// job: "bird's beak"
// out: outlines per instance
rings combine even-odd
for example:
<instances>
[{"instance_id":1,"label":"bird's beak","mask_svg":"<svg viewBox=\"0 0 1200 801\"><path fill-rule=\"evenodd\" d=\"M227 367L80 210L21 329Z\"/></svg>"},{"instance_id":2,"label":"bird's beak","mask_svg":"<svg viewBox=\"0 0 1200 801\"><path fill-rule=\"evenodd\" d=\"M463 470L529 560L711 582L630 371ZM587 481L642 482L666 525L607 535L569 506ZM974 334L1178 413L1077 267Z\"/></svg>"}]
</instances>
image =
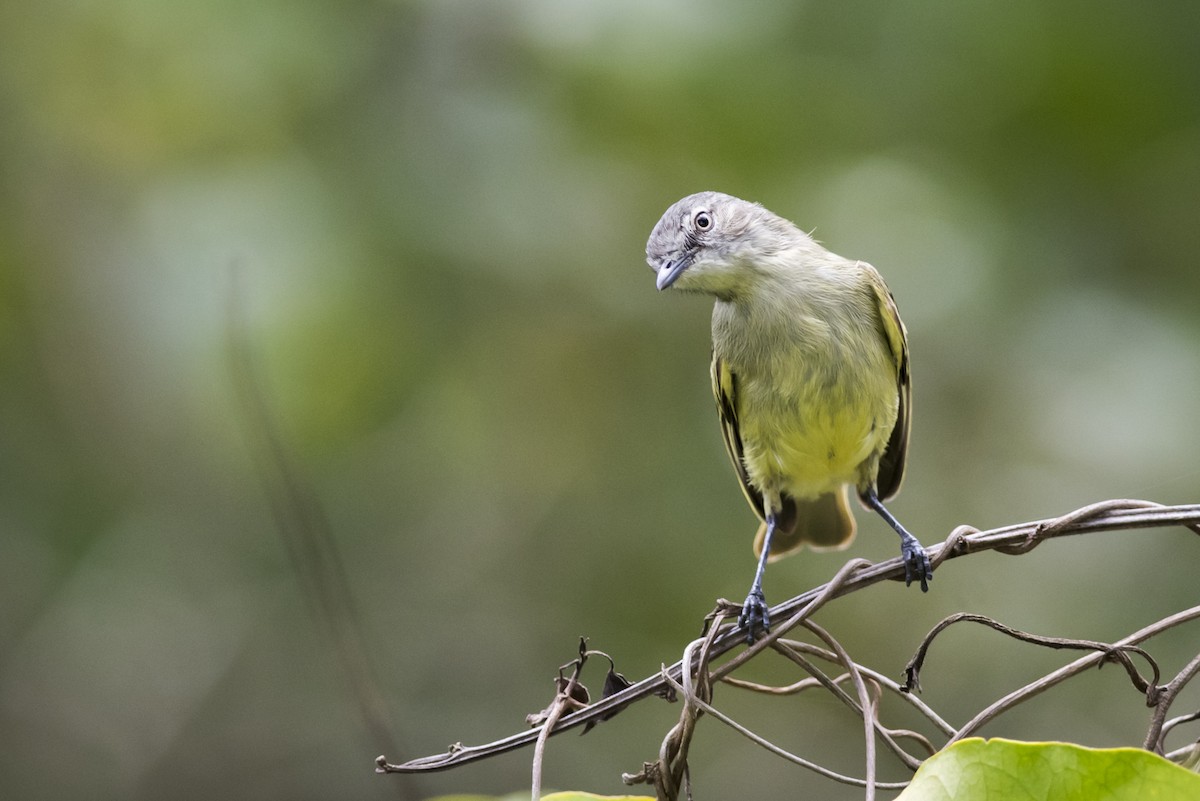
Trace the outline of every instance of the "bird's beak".
<instances>
[{"instance_id":1,"label":"bird's beak","mask_svg":"<svg viewBox=\"0 0 1200 801\"><path fill-rule=\"evenodd\" d=\"M660 291L670 287L687 268L693 263L695 256L694 252L686 252L678 258L672 260L664 261L658 268L657 272L656 287Z\"/></svg>"}]
</instances>

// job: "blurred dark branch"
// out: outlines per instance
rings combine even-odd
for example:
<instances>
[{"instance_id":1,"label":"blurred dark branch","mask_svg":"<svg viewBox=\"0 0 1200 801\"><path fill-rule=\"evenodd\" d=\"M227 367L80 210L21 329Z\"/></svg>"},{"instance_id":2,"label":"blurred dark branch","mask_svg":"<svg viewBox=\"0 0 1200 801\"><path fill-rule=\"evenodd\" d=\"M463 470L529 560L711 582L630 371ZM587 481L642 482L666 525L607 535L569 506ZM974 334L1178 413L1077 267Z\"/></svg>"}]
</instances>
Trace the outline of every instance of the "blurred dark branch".
<instances>
[{"instance_id":1,"label":"blurred dark branch","mask_svg":"<svg viewBox=\"0 0 1200 801\"><path fill-rule=\"evenodd\" d=\"M280 535L311 612L323 624L331 640L371 740L396 747L398 743L377 678L370 661L344 566L328 519L316 493L290 453L261 382L262 372L255 361L234 269L235 281L230 293L228 313L228 358L242 423L258 475L272 511ZM396 786L402 798L421 797L411 782Z\"/></svg>"},{"instance_id":2,"label":"blurred dark branch","mask_svg":"<svg viewBox=\"0 0 1200 801\"><path fill-rule=\"evenodd\" d=\"M929 549L935 569L945 561L989 550L1017 556L1050 539L1110 531L1182 526L1200 534L1200 504L1165 506L1145 501L1119 499L1093 504L1057 518L1029 522L986 531L960 525L944 542ZM704 681L721 679L767 648L778 648L781 636L802 623L826 601L861 590L885 580L904 580L904 566L900 556L877 563L852 559L831 582L808 591L770 609L770 619L785 622L775 626L771 632L713 671ZM579 711L563 715L553 729L553 735L610 717L622 708L652 695L662 695L666 688L690 686L693 676L686 676L683 667L691 658L687 658ZM533 744L544 733L544 729L520 732L494 742L476 746L455 745L450 751L392 765L383 755L376 759L379 773L408 773L446 770ZM726 623L726 612L741 606L722 600L704 643L705 663L745 644L745 635L733 622ZM1168 618L1110 646L1098 644L1102 649L1071 664L1092 666L1157 633L1200 615L1200 607ZM983 712L961 729L946 731L956 740L1007 709L1006 698L1013 703L1036 694L1045 688L1036 682L1018 699L1011 694ZM648 781L668 762L649 763L641 776ZM708 699L701 693L691 693L693 707L702 712ZM930 720L945 731L949 726L929 710ZM862 666L843 665L852 674Z\"/></svg>"}]
</instances>

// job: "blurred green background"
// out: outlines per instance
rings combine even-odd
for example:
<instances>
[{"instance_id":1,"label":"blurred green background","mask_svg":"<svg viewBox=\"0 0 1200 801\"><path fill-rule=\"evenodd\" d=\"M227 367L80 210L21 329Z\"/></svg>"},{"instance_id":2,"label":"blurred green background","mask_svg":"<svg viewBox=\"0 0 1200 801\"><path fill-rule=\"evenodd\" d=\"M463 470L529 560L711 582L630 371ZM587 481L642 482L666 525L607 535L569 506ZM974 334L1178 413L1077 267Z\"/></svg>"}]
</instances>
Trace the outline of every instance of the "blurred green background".
<instances>
[{"instance_id":1,"label":"blurred green background","mask_svg":"<svg viewBox=\"0 0 1200 801\"><path fill-rule=\"evenodd\" d=\"M963 522L984 528L1055 515L1111 496L1194 503L1200 478L1200 51L1193 3L708 2L704 0L451 2L49 0L0 5L0 797L15 799L390 798L527 787L529 751L413 781L373 775L373 757L409 758L508 735L550 700L554 672L585 634L632 679L675 661L717 596L742 599L751 576L753 520L726 462L708 388L709 301L655 290L643 243L662 211L683 194L713 188L756 200L810 230L836 253L873 262L887 279L909 328L916 402L908 482L891 509L929 545ZM922 634L946 613L974 610L1042 634L1111 640L1195 601L1198 545L1192 533L1167 529L1055 542L1018 559L988 553L944 565L928 596L890 584L843 600L818 617L863 661L897 677ZM335 649L278 536L229 368L227 306L236 292L276 420L330 520L399 745L379 742L364 726ZM1115 667L1055 690L984 733L1109 745L1141 743L1148 711ZM954 722L1061 660L966 629L936 644L924 674L925 698ZM652 700L589 732L550 741L546 786L621 793L619 775L652 758L679 709ZM789 767L705 719L692 752L697 797L862 797ZM861 773L861 725L826 697L763 701L720 690L717 703L785 748ZM849 557L894 557L896 536L862 512L852 551L791 558L767 571L766 595L775 602L825 580ZM1171 674L1194 654L1195 630L1151 646ZM796 673L765 662L755 676L789 682Z\"/></svg>"}]
</instances>

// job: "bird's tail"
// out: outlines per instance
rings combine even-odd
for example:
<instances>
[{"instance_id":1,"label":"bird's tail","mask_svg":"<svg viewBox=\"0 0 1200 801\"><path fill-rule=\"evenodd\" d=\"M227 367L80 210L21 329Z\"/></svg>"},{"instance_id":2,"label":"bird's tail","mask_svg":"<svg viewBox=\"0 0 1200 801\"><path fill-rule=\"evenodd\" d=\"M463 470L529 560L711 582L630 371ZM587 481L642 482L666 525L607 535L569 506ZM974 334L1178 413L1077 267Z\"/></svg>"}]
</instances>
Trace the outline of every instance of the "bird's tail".
<instances>
[{"instance_id":1,"label":"bird's tail","mask_svg":"<svg viewBox=\"0 0 1200 801\"><path fill-rule=\"evenodd\" d=\"M838 550L848 547L855 536L856 525L848 504L847 488L843 486L837 491L825 494L811 500L796 500L789 497L784 497L785 508L777 518L777 526L772 539L772 546L768 561L774 561L797 551L806 546L816 550ZM762 523L753 542L756 558L761 554L766 531L766 524Z\"/></svg>"}]
</instances>

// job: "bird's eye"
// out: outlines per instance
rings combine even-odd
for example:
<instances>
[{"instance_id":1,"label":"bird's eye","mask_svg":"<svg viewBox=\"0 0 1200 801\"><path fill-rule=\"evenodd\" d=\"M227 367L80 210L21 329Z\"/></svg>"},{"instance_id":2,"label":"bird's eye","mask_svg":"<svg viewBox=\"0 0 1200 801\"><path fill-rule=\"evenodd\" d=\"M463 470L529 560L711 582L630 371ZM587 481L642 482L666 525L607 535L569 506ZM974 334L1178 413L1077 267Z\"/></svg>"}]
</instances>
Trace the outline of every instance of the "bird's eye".
<instances>
[{"instance_id":1,"label":"bird's eye","mask_svg":"<svg viewBox=\"0 0 1200 801\"><path fill-rule=\"evenodd\" d=\"M694 226L699 231L706 231L712 228L713 222L712 218L709 212L702 210L696 213L694 217Z\"/></svg>"}]
</instances>

